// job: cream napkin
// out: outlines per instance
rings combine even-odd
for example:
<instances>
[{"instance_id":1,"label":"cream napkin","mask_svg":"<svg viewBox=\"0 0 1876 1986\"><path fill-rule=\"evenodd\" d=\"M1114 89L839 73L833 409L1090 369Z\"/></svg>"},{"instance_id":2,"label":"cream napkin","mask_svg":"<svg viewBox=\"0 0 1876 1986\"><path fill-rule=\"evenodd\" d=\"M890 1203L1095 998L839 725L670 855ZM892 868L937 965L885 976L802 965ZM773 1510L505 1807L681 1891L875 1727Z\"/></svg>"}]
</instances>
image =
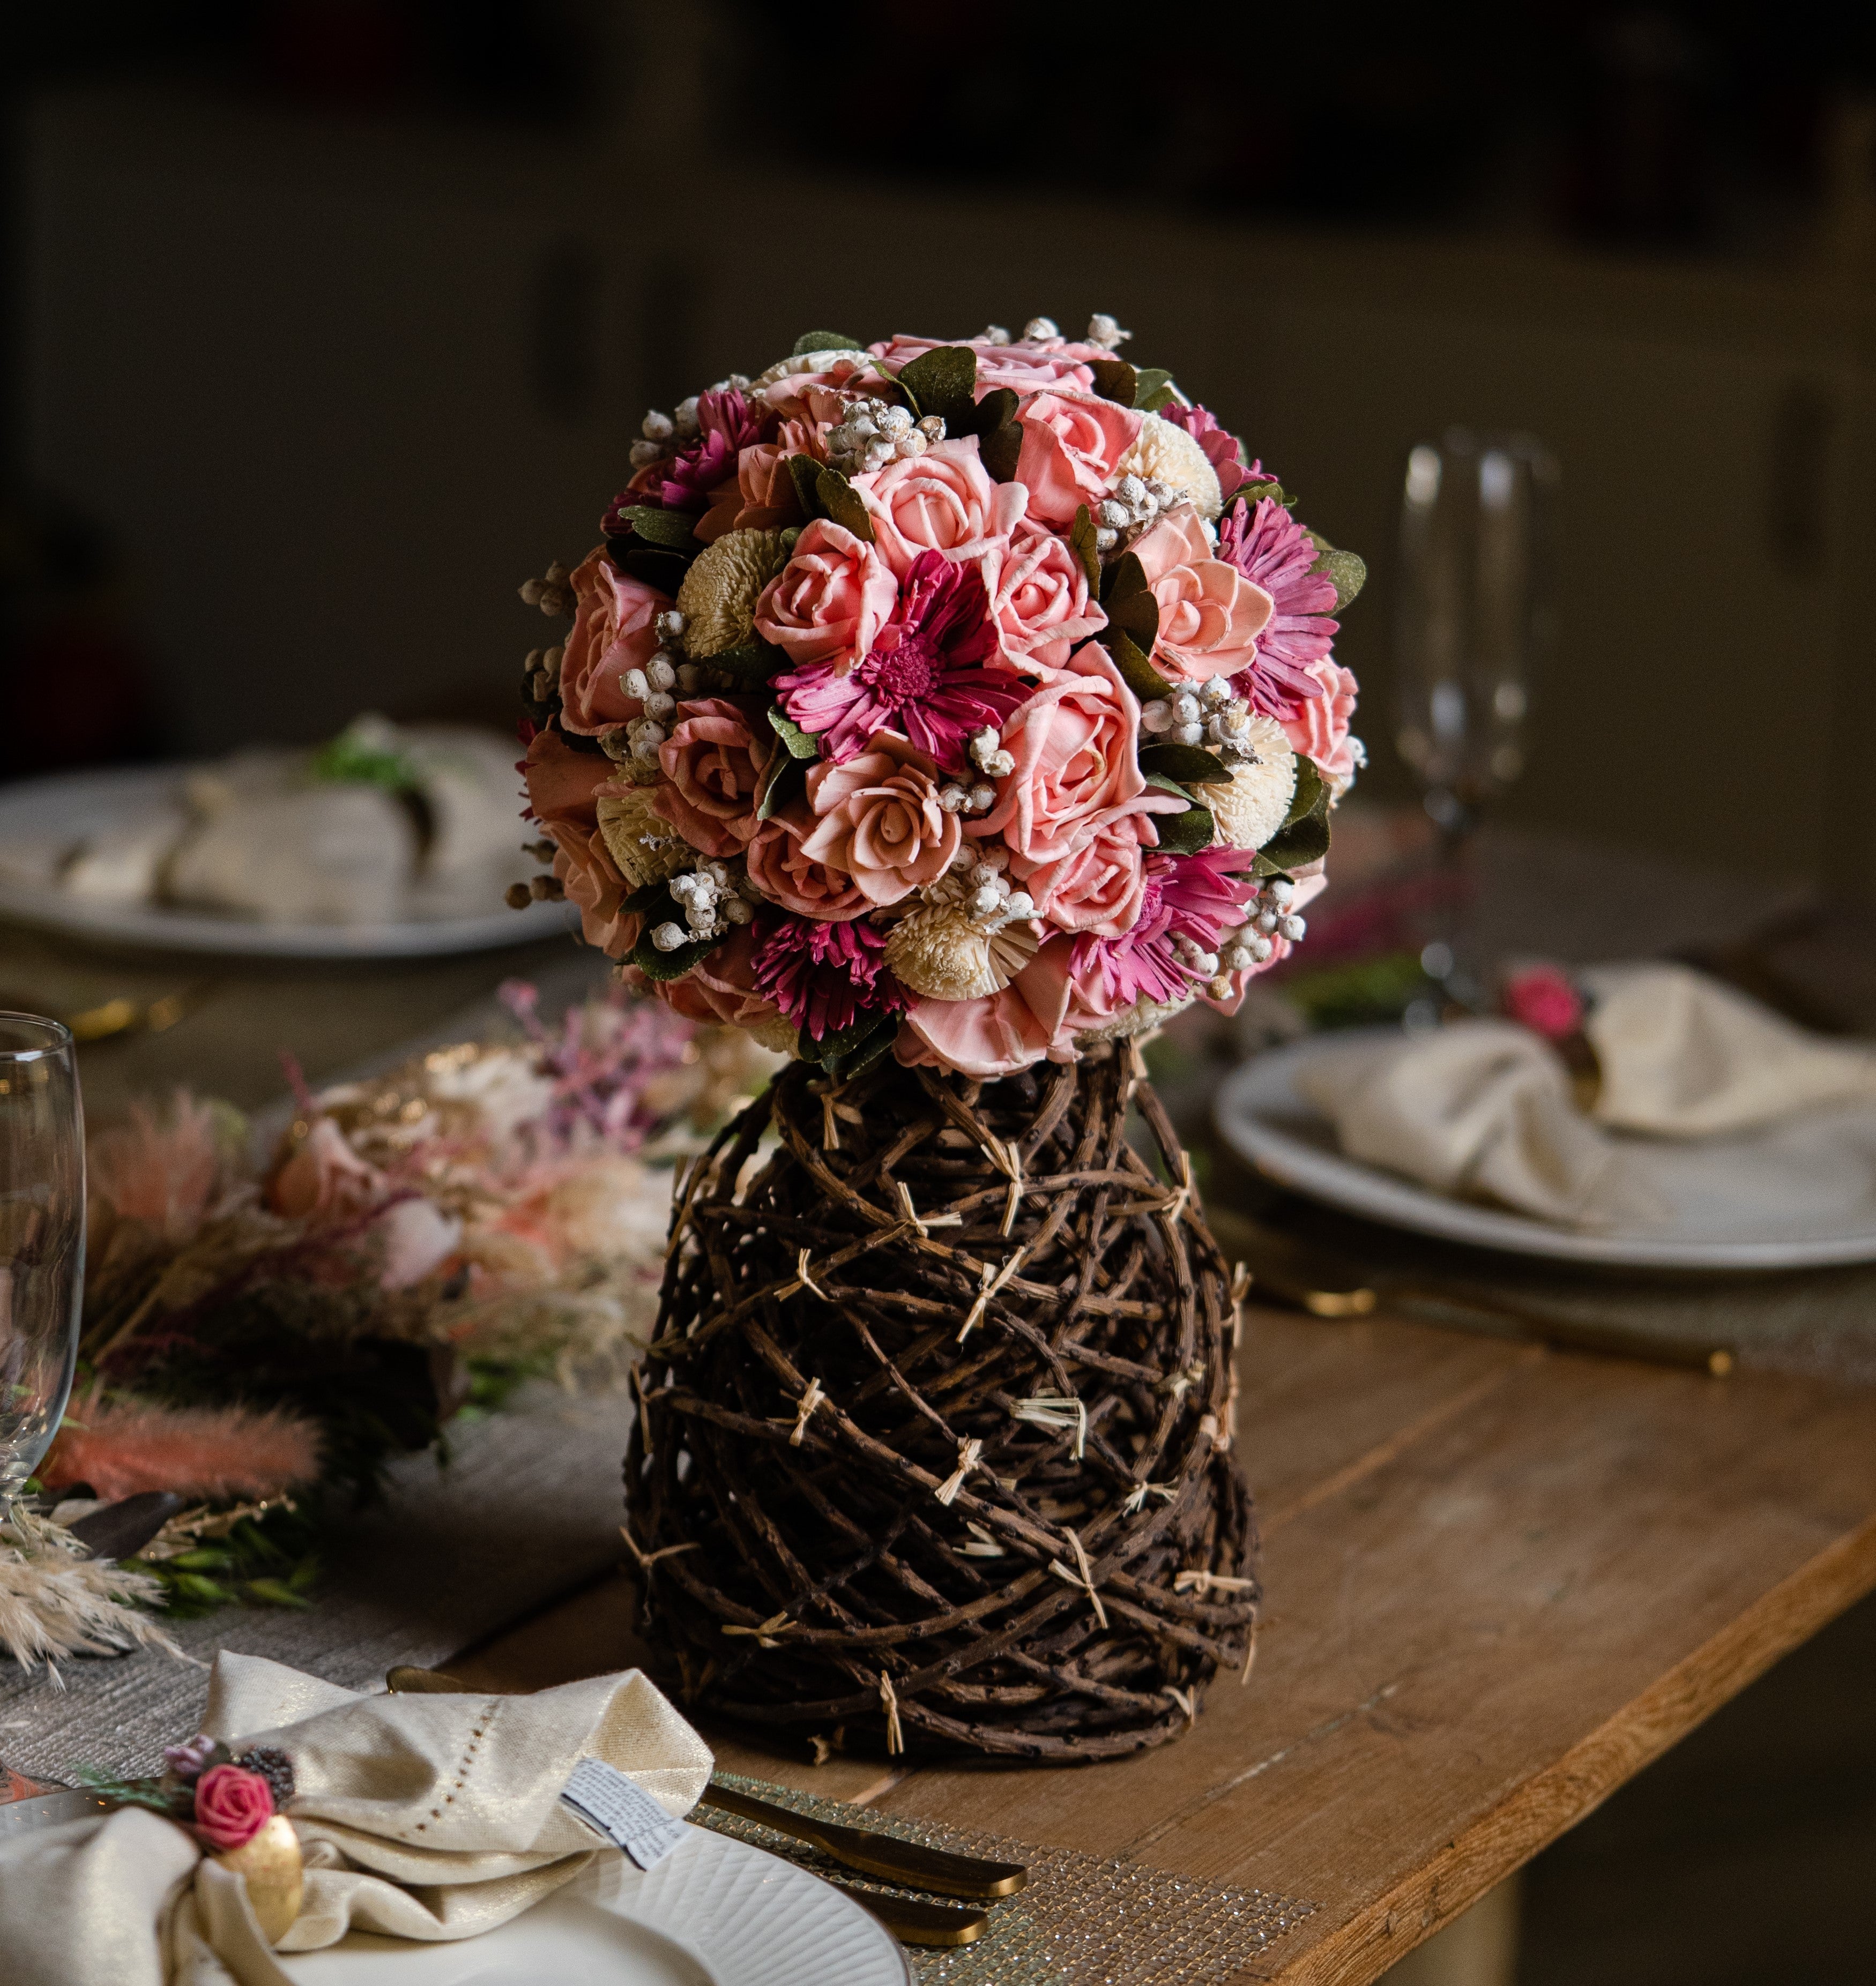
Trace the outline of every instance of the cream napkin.
<instances>
[{"instance_id":1,"label":"cream napkin","mask_svg":"<svg viewBox=\"0 0 1876 1986\"><path fill-rule=\"evenodd\" d=\"M601 1677L527 1696L359 1695L264 1660L224 1653L216 1659L204 1730L237 1749L261 1742L285 1750L294 1762L298 1789L289 1810L308 1863L304 1904L279 1949L305 1951L332 1944L354 1929L429 1941L466 1938L504 1923L571 1878L606 1847L557 1799L578 1760L594 1757L628 1774L673 1816L689 1811L709 1778L712 1758L700 1738L638 1671ZM154 1814L127 1809L0 1843L0 1974L16 1986L291 1986L258 1931L239 1879L204 1860L185 1831Z\"/></svg>"},{"instance_id":2,"label":"cream napkin","mask_svg":"<svg viewBox=\"0 0 1876 1986\"><path fill-rule=\"evenodd\" d=\"M1586 1227L1644 1225L1667 1214L1663 1169L1644 1143L1610 1133L1683 1141L1750 1130L1819 1106L1876 1099L1876 1052L1817 1039L1733 989L1679 965L1627 964L1595 968L1579 975L1595 1001L1584 1025L1602 1071L1600 1090L1589 1117L1578 1109L1564 1062L1541 1038L1508 1021L1463 1020L1428 1035L1331 1047L1299 1069L1296 1086L1334 1125L1344 1152L1456 1195L1487 1198L1556 1222Z\"/></svg>"}]
</instances>

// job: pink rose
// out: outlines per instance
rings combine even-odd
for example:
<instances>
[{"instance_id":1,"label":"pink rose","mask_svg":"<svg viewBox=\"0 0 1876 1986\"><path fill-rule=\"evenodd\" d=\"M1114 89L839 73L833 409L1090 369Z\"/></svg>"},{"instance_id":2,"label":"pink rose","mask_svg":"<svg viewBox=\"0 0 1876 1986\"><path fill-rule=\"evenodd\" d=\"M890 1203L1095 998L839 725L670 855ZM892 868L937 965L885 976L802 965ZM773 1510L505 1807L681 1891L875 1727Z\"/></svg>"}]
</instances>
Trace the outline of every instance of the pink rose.
<instances>
[{"instance_id":1,"label":"pink rose","mask_svg":"<svg viewBox=\"0 0 1876 1986\"><path fill-rule=\"evenodd\" d=\"M983 569L992 610L1005 654L1016 662L1049 668L1065 668L1073 647L1106 624L1105 612L1090 594L1086 568L1065 538L1026 520L1017 525L1006 546L992 547L984 554Z\"/></svg>"},{"instance_id":2,"label":"pink rose","mask_svg":"<svg viewBox=\"0 0 1876 1986\"><path fill-rule=\"evenodd\" d=\"M990 996L963 1001L919 1000L909 1007L895 1042L895 1055L901 1065L952 1069L982 1080L1008 1075L1047 1057L1060 1062L1075 1059L1072 1036L1065 1026L1072 988L1069 972L1072 941L1064 937L1047 942L1010 984Z\"/></svg>"},{"instance_id":3,"label":"pink rose","mask_svg":"<svg viewBox=\"0 0 1876 1986\"><path fill-rule=\"evenodd\" d=\"M784 422L776 439L746 446L739 453L737 479L717 494L712 508L693 528L700 542L710 543L733 529L773 529L802 522L802 515L788 457L800 453L824 461L826 452L821 430L805 421Z\"/></svg>"},{"instance_id":4,"label":"pink rose","mask_svg":"<svg viewBox=\"0 0 1876 1986\"><path fill-rule=\"evenodd\" d=\"M1507 1016L1548 1038L1561 1041L1576 1032L1582 1022L1585 1008L1581 997L1565 973L1554 965L1538 965L1514 973L1507 978L1502 989L1501 1005Z\"/></svg>"},{"instance_id":5,"label":"pink rose","mask_svg":"<svg viewBox=\"0 0 1876 1986\"><path fill-rule=\"evenodd\" d=\"M795 669L823 661L847 665L867 652L881 628L891 618L898 599L898 584L876 548L829 520L817 519L804 528L787 566L765 589L755 609L754 625L764 638L783 650Z\"/></svg>"},{"instance_id":6,"label":"pink rose","mask_svg":"<svg viewBox=\"0 0 1876 1986\"><path fill-rule=\"evenodd\" d=\"M842 762L818 761L807 772L808 796L818 823L801 846L801 857L850 876L856 888L874 906L893 904L945 873L957 853L962 837L958 817L940 806L935 762L893 732L874 733L865 749Z\"/></svg>"},{"instance_id":7,"label":"pink rose","mask_svg":"<svg viewBox=\"0 0 1876 1986\"><path fill-rule=\"evenodd\" d=\"M987 538L1006 537L1023 514L1028 496L1020 483L994 483L982 466L976 436L939 442L921 456L894 462L854 479L854 484L873 519L879 553L895 576L902 580L920 553L928 550L954 554Z\"/></svg>"},{"instance_id":8,"label":"pink rose","mask_svg":"<svg viewBox=\"0 0 1876 1986\"><path fill-rule=\"evenodd\" d=\"M194 1819L196 1833L211 1850L223 1853L243 1846L274 1815L275 1809L269 1784L260 1774L236 1766L224 1765L211 1768L196 1782Z\"/></svg>"},{"instance_id":9,"label":"pink rose","mask_svg":"<svg viewBox=\"0 0 1876 1986\"><path fill-rule=\"evenodd\" d=\"M1073 523L1078 506L1096 507L1115 480L1120 460L1138 436L1145 416L1090 394L1042 391L1020 406L1015 416L1023 430L1016 477L1029 491L1029 515L1047 523L1065 526Z\"/></svg>"},{"instance_id":10,"label":"pink rose","mask_svg":"<svg viewBox=\"0 0 1876 1986\"><path fill-rule=\"evenodd\" d=\"M867 361L842 358L821 370L791 373L771 382L759 392L771 409L792 419L804 419L825 425L837 424L843 418L842 402L854 397L891 398L891 381Z\"/></svg>"},{"instance_id":11,"label":"pink rose","mask_svg":"<svg viewBox=\"0 0 1876 1986\"><path fill-rule=\"evenodd\" d=\"M1149 792L1137 764L1138 705L1103 649L1090 643L1076 652L1066 671L1055 673L1004 725L1003 746L1015 759L1014 770L999 782L997 804L969 826L973 837L1000 834L1013 855L1032 866L1056 862L1086 846L1110 820L1139 812L1183 812L1185 803L1174 796Z\"/></svg>"},{"instance_id":12,"label":"pink rose","mask_svg":"<svg viewBox=\"0 0 1876 1986\"><path fill-rule=\"evenodd\" d=\"M645 664L659 645L654 624L656 614L672 607L670 597L621 573L602 548L594 550L571 575L577 604L574 629L564 645L561 668L561 722L569 731L593 736L606 726L638 718L643 706L625 692L619 679L625 671Z\"/></svg>"},{"instance_id":13,"label":"pink rose","mask_svg":"<svg viewBox=\"0 0 1876 1986\"><path fill-rule=\"evenodd\" d=\"M850 919L867 911L872 906L847 871L833 868L805 853L803 844L818 824L804 800L796 800L762 823L747 847L747 874L763 893L783 907L800 914L830 921Z\"/></svg>"},{"instance_id":14,"label":"pink rose","mask_svg":"<svg viewBox=\"0 0 1876 1986\"><path fill-rule=\"evenodd\" d=\"M1038 864L1012 856L1011 873L1024 884L1042 914L1058 928L1113 937L1131 928L1138 918L1146 885L1143 848L1157 846L1157 834L1150 815L1142 813L1123 815L1103 824L1079 849L1053 862Z\"/></svg>"},{"instance_id":15,"label":"pink rose","mask_svg":"<svg viewBox=\"0 0 1876 1986\"><path fill-rule=\"evenodd\" d=\"M716 858L740 854L756 830L755 810L763 772L778 742L765 722L759 740L739 707L723 698L706 698L679 704L678 723L658 752L667 783L659 786L652 805L660 817L669 822L691 846Z\"/></svg>"},{"instance_id":16,"label":"pink rose","mask_svg":"<svg viewBox=\"0 0 1876 1986\"><path fill-rule=\"evenodd\" d=\"M680 1015L706 1025L719 1024L749 1028L780 1018L779 1009L757 990L753 972L754 927L746 924L733 929L728 938L708 951L689 972L677 980L656 982L654 991L665 1004Z\"/></svg>"},{"instance_id":17,"label":"pink rose","mask_svg":"<svg viewBox=\"0 0 1876 1986\"><path fill-rule=\"evenodd\" d=\"M598 752L577 750L554 729L538 731L530 742L521 769L533 817L550 833L558 823L570 823L590 828L598 824L594 801L598 789L616 776L613 762Z\"/></svg>"},{"instance_id":18,"label":"pink rose","mask_svg":"<svg viewBox=\"0 0 1876 1986\"><path fill-rule=\"evenodd\" d=\"M1159 607L1160 622L1156 658L1164 674L1186 682L1201 682L1214 676L1230 676L1250 666L1256 655L1255 639L1270 620L1275 608L1271 594L1215 557L1194 511L1183 506L1154 523L1133 545Z\"/></svg>"},{"instance_id":19,"label":"pink rose","mask_svg":"<svg viewBox=\"0 0 1876 1986\"><path fill-rule=\"evenodd\" d=\"M637 942L643 922L640 914L624 911L624 898L630 894L601 830L564 821L551 825L547 830L556 845L552 871L562 884L567 899L579 910L584 942L616 960L628 955Z\"/></svg>"},{"instance_id":20,"label":"pink rose","mask_svg":"<svg viewBox=\"0 0 1876 1986\"><path fill-rule=\"evenodd\" d=\"M1280 720L1292 749L1314 761L1339 795L1352 783L1359 761L1349 729L1357 698L1356 680L1353 674L1326 656L1308 665L1304 672L1322 685L1325 694L1303 698L1295 715Z\"/></svg>"},{"instance_id":21,"label":"pink rose","mask_svg":"<svg viewBox=\"0 0 1876 1986\"><path fill-rule=\"evenodd\" d=\"M977 359L975 397L980 400L990 392L1005 387L1025 395L1062 385L1082 393L1092 391L1094 378L1086 361L1110 355L1100 347L1071 345L1060 339L998 345L982 338L948 340L898 336L869 348L894 374L906 363L942 344L972 349Z\"/></svg>"},{"instance_id":22,"label":"pink rose","mask_svg":"<svg viewBox=\"0 0 1876 1986\"><path fill-rule=\"evenodd\" d=\"M267 1204L274 1212L292 1219L357 1211L369 1206L386 1187L382 1174L352 1150L338 1125L332 1118L321 1115L268 1180L264 1192Z\"/></svg>"}]
</instances>

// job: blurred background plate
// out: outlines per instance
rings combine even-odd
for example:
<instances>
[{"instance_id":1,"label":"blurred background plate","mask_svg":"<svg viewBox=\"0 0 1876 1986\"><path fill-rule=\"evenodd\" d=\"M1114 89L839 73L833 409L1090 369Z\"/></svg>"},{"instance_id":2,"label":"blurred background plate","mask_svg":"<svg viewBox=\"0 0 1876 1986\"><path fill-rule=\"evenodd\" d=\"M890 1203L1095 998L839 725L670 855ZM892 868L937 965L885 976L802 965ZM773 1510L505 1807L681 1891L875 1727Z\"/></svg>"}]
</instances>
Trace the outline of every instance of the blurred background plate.
<instances>
[{"instance_id":1,"label":"blurred background plate","mask_svg":"<svg viewBox=\"0 0 1876 1986\"><path fill-rule=\"evenodd\" d=\"M1219 1132L1234 1150L1265 1176L1302 1195L1369 1220L1465 1244L1579 1264L1634 1268L1729 1271L1780 1270L1876 1261L1876 1113L1866 1106L1811 1112L1745 1135L1677 1143L1646 1140L1650 1177L1674 1210L1665 1221L1591 1231L1570 1230L1505 1210L1453 1198L1343 1156L1330 1125L1298 1091L1295 1077L1308 1061L1369 1035L1379 1039L1392 1030L1356 1030L1301 1042L1253 1058L1226 1081L1215 1109ZM1768 1210L1768 1199L1789 1203L1790 1182L1800 1176L1814 1183L1803 1217L1785 1219ZM1770 1172L1784 1189L1773 1197L1759 1190Z\"/></svg>"},{"instance_id":2,"label":"blurred background plate","mask_svg":"<svg viewBox=\"0 0 1876 1986\"><path fill-rule=\"evenodd\" d=\"M50 877L55 853L83 836L158 815L176 803L183 781L196 766L122 767L56 775L0 789L0 917L95 941L180 952L242 958L332 960L439 956L509 947L577 927L577 912L565 903L536 902L517 913L492 893L487 914L436 916L369 924L268 923L203 911L84 900L66 893ZM33 880L34 857L42 851L47 878Z\"/></svg>"}]
</instances>

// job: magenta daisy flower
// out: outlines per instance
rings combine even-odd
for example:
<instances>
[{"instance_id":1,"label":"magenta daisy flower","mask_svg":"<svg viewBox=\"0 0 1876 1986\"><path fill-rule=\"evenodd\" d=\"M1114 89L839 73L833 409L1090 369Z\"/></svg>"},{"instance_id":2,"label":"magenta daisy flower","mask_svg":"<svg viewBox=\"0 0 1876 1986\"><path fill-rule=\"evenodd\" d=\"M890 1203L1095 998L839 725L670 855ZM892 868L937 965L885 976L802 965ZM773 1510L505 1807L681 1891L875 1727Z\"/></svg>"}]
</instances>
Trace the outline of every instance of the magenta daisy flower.
<instances>
[{"instance_id":1,"label":"magenta daisy flower","mask_svg":"<svg viewBox=\"0 0 1876 1986\"><path fill-rule=\"evenodd\" d=\"M697 513L709 509L712 491L737 473L740 449L757 442L771 410L752 407L741 392L733 389L700 394L698 403L699 435L680 445L674 454L650 464L615 500L601 523L606 535L619 535L626 528L623 513L634 504L645 503Z\"/></svg>"},{"instance_id":2,"label":"magenta daisy flower","mask_svg":"<svg viewBox=\"0 0 1876 1986\"><path fill-rule=\"evenodd\" d=\"M1313 541L1285 508L1268 498L1251 505L1239 503L1228 510L1219 527L1218 556L1269 594L1275 604L1272 618L1257 639L1255 661L1232 680L1232 688L1259 713L1282 719L1299 715L1303 700L1322 695L1322 686L1307 673L1307 665L1329 655L1339 624L1324 612L1335 604L1335 586L1326 575L1310 571L1319 554Z\"/></svg>"},{"instance_id":3,"label":"magenta daisy flower","mask_svg":"<svg viewBox=\"0 0 1876 1986\"><path fill-rule=\"evenodd\" d=\"M1184 857L1154 852L1146 855L1146 889L1136 924L1119 937L1077 937L1071 958L1071 975L1086 985L1098 971L1106 994L1117 1012L1142 997L1167 1005L1190 996L1201 975L1183 961L1189 951L1216 954L1224 931L1242 924L1255 886L1248 853L1233 848L1211 848Z\"/></svg>"},{"instance_id":4,"label":"magenta daisy flower","mask_svg":"<svg viewBox=\"0 0 1876 1986\"><path fill-rule=\"evenodd\" d=\"M846 1028L862 1017L902 1012L909 1003L904 991L883 964L884 934L863 918L833 923L790 916L759 938L753 954L753 974L757 989L812 1040Z\"/></svg>"},{"instance_id":5,"label":"magenta daisy flower","mask_svg":"<svg viewBox=\"0 0 1876 1986\"><path fill-rule=\"evenodd\" d=\"M869 651L841 674L824 662L773 679L786 712L802 729L821 735L827 753L838 763L854 756L881 729L896 729L938 763L955 772L966 769L968 737L986 726L998 729L1029 694L1024 683L1005 668L985 666L1001 651L981 574L975 565L956 564L929 550L914 559L901 585L894 617L879 633Z\"/></svg>"}]
</instances>

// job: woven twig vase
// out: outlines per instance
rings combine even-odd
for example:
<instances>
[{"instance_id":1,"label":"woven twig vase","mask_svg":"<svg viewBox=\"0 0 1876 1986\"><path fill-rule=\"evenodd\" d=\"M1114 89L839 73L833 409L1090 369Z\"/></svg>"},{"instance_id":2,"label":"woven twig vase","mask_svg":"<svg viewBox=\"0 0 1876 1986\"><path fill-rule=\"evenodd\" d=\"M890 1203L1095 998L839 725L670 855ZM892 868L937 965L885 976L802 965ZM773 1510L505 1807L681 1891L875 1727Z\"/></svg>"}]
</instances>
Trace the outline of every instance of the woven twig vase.
<instances>
[{"instance_id":1,"label":"woven twig vase","mask_svg":"<svg viewBox=\"0 0 1876 1986\"><path fill-rule=\"evenodd\" d=\"M1102 1059L983 1085L884 1062L840 1087L793 1065L679 1180L658 1339L635 1375L642 1407L626 1466L629 1537L645 1570L646 1624L675 1658L679 1691L694 1708L834 1742L1063 1761L1118 1757L1178 1735L1216 1669L1248 1665L1257 1616L1251 1500L1231 1451L1234 1294L1167 1117L1123 1042ZM1130 1102L1158 1140L1164 1177L1126 1142Z\"/></svg>"}]
</instances>

